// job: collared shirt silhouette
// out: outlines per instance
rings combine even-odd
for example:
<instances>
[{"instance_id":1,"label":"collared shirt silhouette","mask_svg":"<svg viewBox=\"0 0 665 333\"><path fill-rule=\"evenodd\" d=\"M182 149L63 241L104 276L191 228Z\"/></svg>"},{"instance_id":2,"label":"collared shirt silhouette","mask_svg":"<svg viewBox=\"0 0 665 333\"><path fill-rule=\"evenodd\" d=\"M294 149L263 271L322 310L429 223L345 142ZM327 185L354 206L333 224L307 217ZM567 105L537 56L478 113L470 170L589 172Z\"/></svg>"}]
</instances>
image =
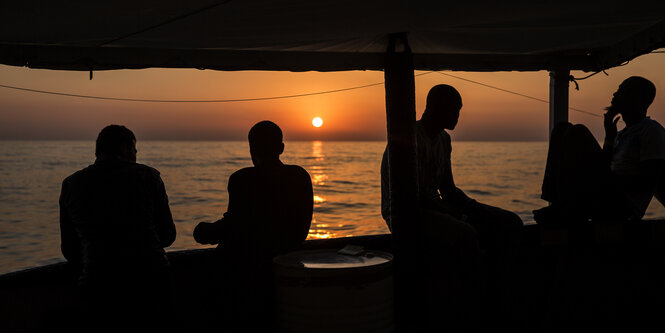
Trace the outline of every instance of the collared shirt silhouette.
<instances>
[{"instance_id":1,"label":"collared shirt silhouette","mask_svg":"<svg viewBox=\"0 0 665 333\"><path fill-rule=\"evenodd\" d=\"M157 328L166 322L160 318L171 311L169 264L164 249L174 242L176 234L164 185L157 170L136 162L135 136L125 126L111 125L104 128L97 138L95 163L71 175L63 181L60 199L60 210L61 246L64 257L81 268L79 283L85 304L81 305L85 314L80 318L88 329L113 331L130 322L142 329L149 327Z\"/></svg>"},{"instance_id":2,"label":"collared shirt silhouette","mask_svg":"<svg viewBox=\"0 0 665 333\"><path fill-rule=\"evenodd\" d=\"M176 234L164 185L157 170L135 162L136 155L134 143L126 149L127 154L117 154L100 151L100 139L104 140L104 135L118 129L112 125L103 130L98 140L97 157L95 163L71 175L63 181L60 202L61 248L65 258L82 266L82 279L97 278L99 274L108 274L109 271L131 267L159 267L167 265L164 248L170 246L175 239Z\"/></svg>"},{"instance_id":3,"label":"collared shirt silhouette","mask_svg":"<svg viewBox=\"0 0 665 333\"><path fill-rule=\"evenodd\" d=\"M228 208L222 219L213 223L201 222L194 231L194 236L197 242L207 244L218 244L223 248L245 258L264 262L276 255L297 249L307 237L311 222L313 207L313 195L311 179L308 173L300 166L284 164L278 159L284 148L281 130L275 123L263 121L256 124L249 132L250 152L255 166L238 170L230 176L228 184L229 200Z\"/></svg>"},{"instance_id":4,"label":"collared shirt silhouette","mask_svg":"<svg viewBox=\"0 0 665 333\"><path fill-rule=\"evenodd\" d=\"M457 201L460 207L465 206L473 202L465 193L457 188L452 180L452 165L451 160L452 150L451 137L446 131L442 131L433 138L429 136L423 121L419 119L416 123L416 131L415 131L417 146L419 195L424 206L429 207L437 206L444 207L442 197L445 196L448 202ZM390 206L388 184L388 151L385 150L381 166L382 192L381 212L384 219L388 222L390 217ZM460 216L461 209L452 210L453 207L447 207L448 212Z\"/></svg>"},{"instance_id":5,"label":"collared shirt silhouette","mask_svg":"<svg viewBox=\"0 0 665 333\"><path fill-rule=\"evenodd\" d=\"M602 149L587 127L580 124L560 123L552 130L545 173L542 188L542 199L552 202L550 206L534 211L534 217L538 223L546 224L561 221L596 219L610 220L633 219L641 219L654 195L663 203L664 198L663 173L665 166L665 129L656 121L645 115L655 96L655 85L643 77L631 77L623 81L614 95L604 117L605 139ZM622 117L627 127L617 132L617 122Z\"/></svg>"},{"instance_id":6,"label":"collared shirt silhouette","mask_svg":"<svg viewBox=\"0 0 665 333\"><path fill-rule=\"evenodd\" d=\"M418 184L421 209L436 211L446 214L460 221L470 224L482 234L502 232L501 230L519 229L522 225L521 219L514 213L498 208L479 203L469 197L455 185L453 178L451 159L452 148L450 135L444 130L453 130L457 125L462 105L462 99L456 89L448 85L437 85L430 90L427 97L427 105L422 117L416 124L416 133L418 172ZM389 152L387 148L384 153L381 168L382 202L382 215L390 228L390 204L388 158Z\"/></svg>"}]
</instances>

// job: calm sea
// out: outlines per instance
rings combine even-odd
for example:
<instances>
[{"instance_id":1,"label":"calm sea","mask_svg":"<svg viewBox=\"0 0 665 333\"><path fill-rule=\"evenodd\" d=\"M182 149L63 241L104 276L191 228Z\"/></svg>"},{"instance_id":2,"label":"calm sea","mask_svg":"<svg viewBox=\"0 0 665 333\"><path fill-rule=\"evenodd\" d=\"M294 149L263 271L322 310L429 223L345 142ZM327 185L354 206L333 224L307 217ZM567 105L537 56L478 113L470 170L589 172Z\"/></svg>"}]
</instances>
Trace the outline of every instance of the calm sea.
<instances>
[{"instance_id":1,"label":"calm sea","mask_svg":"<svg viewBox=\"0 0 665 333\"><path fill-rule=\"evenodd\" d=\"M94 141L0 141L0 274L26 268L62 261L59 246L58 203L61 181L70 174L90 164L94 159ZM314 187L314 217L308 238L323 238L388 233L380 214L380 163L385 142L288 142L282 159L285 163L301 165L310 173ZM178 250L206 247L196 244L191 235L196 224L201 221L213 221L221 217L228 204L227 179L236 170L251 165L248 144L244 142L209 142L139 141L138 146L138 161L159 169L166 185L178 234L175 242L168 250ZM531 211L547 204L538 198L547 150L546 142L453 142L453 171L456 184L470 196L482 202L514 211L527 223L533 223ZM654 199L646 217L665 217L665 210Z\"/></svg>"}]
</instances>

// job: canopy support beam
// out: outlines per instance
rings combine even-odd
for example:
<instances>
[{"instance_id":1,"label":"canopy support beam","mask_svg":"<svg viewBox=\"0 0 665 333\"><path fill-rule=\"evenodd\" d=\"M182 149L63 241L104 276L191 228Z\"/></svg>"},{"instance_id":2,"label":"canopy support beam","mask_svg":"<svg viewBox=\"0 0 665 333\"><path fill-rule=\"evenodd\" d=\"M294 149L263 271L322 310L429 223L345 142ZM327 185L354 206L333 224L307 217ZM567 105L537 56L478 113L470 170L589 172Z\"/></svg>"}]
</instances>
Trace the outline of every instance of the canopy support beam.
<instances>
[{"instance_id":1,"label":"canopy support beam","mask_svg":"<svg viewBox=\"0 0 665 333\"><path fill-rule=\"evenodd\" d=\"M558 69L556 70L550 71L550 83L549 106L549 133L551 133L553 128L558 124L569 121L569 85L570 69Z\"/></svg>"},{"instance_id":2,"label":"canopy support beam","mask_svg":"<svg viewBox=\"0 0 665 333\"><path fill-rule=\"evenodd\" d=\"M420 301L423 292L420 287L418 258L419 234L420 230L419 221L415 124L416 119L415 106L415 87L413 58L405 34L392 34L390 39L385 66L385 83L389 172L390 202L391 213L390 222L395 254L396 316L397 332L416 332L421 321L417 318L423 313L419 310L422 305ZM403 52L396 52L397 41L401 41L404 48Z\"/></svg>"}]
</instances>

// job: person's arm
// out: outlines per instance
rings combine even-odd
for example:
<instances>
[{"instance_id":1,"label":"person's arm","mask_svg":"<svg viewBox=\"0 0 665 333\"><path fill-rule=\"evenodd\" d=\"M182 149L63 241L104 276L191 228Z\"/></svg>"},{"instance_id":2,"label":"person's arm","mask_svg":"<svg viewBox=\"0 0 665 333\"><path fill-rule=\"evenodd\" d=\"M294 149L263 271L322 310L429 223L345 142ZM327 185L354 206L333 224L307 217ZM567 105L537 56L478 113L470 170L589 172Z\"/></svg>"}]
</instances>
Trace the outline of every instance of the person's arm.
<instances>
[{"instance_id":1,"label":"person's arm","mask_svg":"<svg viewBox=\"0 0 665 333\"><path fill-rule=\"evenodd\" d=\"M621 190L628 192L642 192L655 193L662 181L663 173L665 169L665 131L662 127L653 125L646 128L639 138L639 158L638 171L629 175L615 175L615 181Z\"/></svg>"},{"instance_id":2,"label":"person's arm","mask_svg":"<svg viewBox=\"0 0 665 333\"><path fill-rule=\"evenodd\" d=\"M665 131L661 126L657 125L648 126L641 134L638 138L639 145L639 157L638 170L627 175L619 174L614 173L614 181L620 190L627 192L640 192L655 193L663 180L663 172L665 169Z\"/></svg>"},{"instance_id":3,"label":"person's arm","mask_svg":"<svg viewBox=\"0 0 665 333\"><path fill-rule=\"evenodd\" d=\"M452 147L448 136L445 145L446 143L446 151L441 158L444 158L441 162L442 167L444 167L443 176L439 185L439 191L443 200L438 204L455 215L462 215L475 200L470 198L460 189L455 185L453 177L451 159Z\"/></svg>"},{"instance_id":4,"label":"person's arm","mask_svg":"<svg viewBox=\"0 0 665 333\"><path fill-rule=\"evenodd\" d=\"M195 241L201 244L213 245L222 243L225 236L230 234L231 223L232 223L236 205L235 202L236 184L237 182L235 173L230 176L227 188L229 196L229 202L228 207L222 218L214 222L201 222L194 228L193 235Z\"/></svg>"},{"instance_id":5,"label":"person's arm","mask_svg":"<svg viewBox=\"0 0 665 333\"><path fill-rule=\"evenodd\" d=\"M62 185L61 194L59 199L60 215L61 251L66 260L77 265L81 263L82 255L81 244L68 211L66 200L69 194L69 188L67 180L65 180Z\"/></svg>"},{"instance_id":6,"label":"person's arm","mask_svg":"<svg viewBox=\"0 0 665 333\"><path fill-rule=\"evenodd\" d=\"M604 116L604 123L605 137L603 147L603 151L605 154L608 164L611 159L613 152L614 146L614 142L616 138L617 134L617 124L620 118L616 112L608 109Z\"/></svg>"},{"instance_id":7,"label":"person's arm","mask_svg":"<svg viewBox=\"0 0 665 333\"><path fill-rule=\"evenodd\" d=\"M614 182L621 191L626 192L644 192L655 193L658 186L662 181L662 174L665 169L665 160L661 159L651 159L649 160L641 161L638 167L639 171L637 174L629 175L614 175Z\"/></svg>"},{"instance_id":8,"label":"person's arm","mask_svg":"<svg viewBox=\"0 0 665 333\"><path fill-rule=\"evenodd\" d=\"M173 220L168 201L168 197L166 192L164 183L159 175L157 175L156 212L156 231L160 241L160 245L163 247L168 247L176 240L176 228Z\"/></svg>"},{"instance_id":9,"label":"person's arm","mask_svg":"<svg viewBox=\"0 0 665 333\"><path fill-rule=\"evenodd\" d=\"M311 225L313 210L313 192L311 178L308 172L299 166L295 166L284 176L288 177L290 185L288 189L284 189L280 192L287 197L287 207L285 207L288 211L285 216L288 216L288 220L283 221L283 226L276 225L279 230L274 231L274 236L280 239L273 239L276 241L274 251L281 253L296 250L301 246L308 236Z\"/></svg>"},{"instance_id":10,"label":"person's arm","mask_svg":"<svg viewBox=\"0 0 665 333\"><path fill-rule=\"evenodd\" d=\"M313 214L313 188L310 175L307 171L301 168L301 175L302 197L298 199L299 205L297 208L299 215L298 221L302 221L298 227L297 238L296 240L297 244L302 244L308 236L311 225L311 222Z\"/></svg>"},{"instance_id":11,"label":"person's arm","mask_svg":"<svg viewBox=\"0 0 665 333\"><path fill-rule=\"evenodd\" d=\"M389 152L387 146L384 151L380 168L381 182L381 213L384 220L387 224L390 230L391 229L390 216L390 189L389 180L390 182L389 173L388 156Z\"/></svg>"}]
</instances>

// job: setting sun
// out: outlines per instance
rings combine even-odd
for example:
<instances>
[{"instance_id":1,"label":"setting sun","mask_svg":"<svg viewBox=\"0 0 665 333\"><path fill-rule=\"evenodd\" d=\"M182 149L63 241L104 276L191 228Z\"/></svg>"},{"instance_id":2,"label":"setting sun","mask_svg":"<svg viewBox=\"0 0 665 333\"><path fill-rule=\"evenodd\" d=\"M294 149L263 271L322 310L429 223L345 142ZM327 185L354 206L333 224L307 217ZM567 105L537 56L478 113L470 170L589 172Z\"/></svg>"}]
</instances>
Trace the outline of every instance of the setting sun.
<instances>
[{"instance_id":1,"label":"setting sun","mask_svg":"<svg viewBox=\"0 0 665 333\"><path fill-rule=\"evenodd\" d=\"M322 118L318 117L314 117L312 121L312 125L317 128L322 126L323 122Z\"/></svg>"}]
</instances>

